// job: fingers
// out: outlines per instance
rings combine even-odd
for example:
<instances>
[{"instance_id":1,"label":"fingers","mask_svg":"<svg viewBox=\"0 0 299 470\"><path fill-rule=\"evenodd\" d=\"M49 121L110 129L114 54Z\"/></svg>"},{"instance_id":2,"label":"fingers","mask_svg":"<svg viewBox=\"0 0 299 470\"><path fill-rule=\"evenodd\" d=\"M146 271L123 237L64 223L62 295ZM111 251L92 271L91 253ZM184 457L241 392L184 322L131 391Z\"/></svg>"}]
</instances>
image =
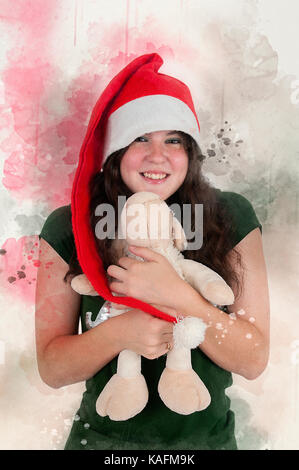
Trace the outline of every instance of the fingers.
<instances>
[{"instance_id":1,"label":"fingers","mask_svg":"<svg viewBox=\"0 0 299 470\"><path fill-rule=\"evenodd\" d=\"M130 349L143 356L149 359L157 358L167 353L173 345L173 323L162 320L137 309L131 309L123 313L122 317L125 318L126 331L125 338L125 349Z\"/></svg>"},{"instance_id":2,"label":"fingers","mask_svg":"<svg viewBox=\"0 0 299 470\"><path fill-rule=\"evenodd\" d=\"M165 346L168 342L169 343L173 344L173 324L169 322L153 317L152 327L151 331L153 344L154 347L158 347L160 352L165 350ZM161 353L165 355L165 352Z\"/></svg>"},{"instance_id":3,"label":"fingers","mask_svg":"<svg viewBox=\"0 0 299 470\"><path fill-rule=\"evenodd\" d=\"M107 273L112 277L120 281L123 281L125 278L125 270L121 267L114 265L109 265L107 269Z\"/></svg>"},{"instance_id":4,"label":"fingers","mask_svg":"<svg viewBox=\"0 0 299 470\"><path fill-rule=\"evenodd\" d=\"M172 350L173 348L173 342L168 342L166 345L166 354Z\"/></svg>"},{"instance_id":5,"label":"fingers","mask_svg":"<svg viewBox=\"0 0 299 470\"><path fill-rule=\"evenodd\" d=\"M153 349L149 350L144 354L142 354L143 356L144 357L151 360L158 358L163 355L167 354L173 347L173 342L169 342L171 341L165 343L165 342L158 346Z\"/></svg>"},{"instance_id":6,"label":"fingers","mask_svg":"<svg viewBox=\"0 0 299 470\"><path fill-rule=\"evenodd\" d=\"M129 251L133 253L147 261L155 261L157 262L162 255L160 255L152 250L146 247L143 247L129 246Z\"/></svg>"},{"instance_id":7,"label":"fingers","mask_svg":"<svg viewBox=\"0 0 299 470\"><path fill-rule=\"evenodd\" d=\"M172 345L173 341L173 334L171 333L164 333L162 336L161 341L162 339L162 343L171 343Z\"/></svg>"},{"instance_id":8,"label":"fingers","mask_svg":"<svg viewBox=\"0 0 299 470\"><path fill-rule=\"evenodd\" d=\"M137 264L143 263L143 261L141 261L127 257L121 257L118 261L119 266L120 266L126 269L129 269L132 265Z\"/></svg>"},{"instance_id":9,"label":"fingers","mask_svg":"<svg viewBox=\"0 0 299 470\"><path fill-rule=\"evenodd\" d=\"M118 281L113 281L115 282L111 282L109 285L111 291L118 294L122 294L126 295L126 290L123 283Z\"/></svg>"},{"instance_id":10,"label":"fingers","mask_svg":"<svg viewBox=\"0 0 299 470\"><path fill-rule=\"evenodd\" d=\"M127 280L127 276L129 268L137 264L142 263L141 261L137 261L129 258L127 257L123 257L119 259L119 266L117 265L112 265L108 266L107 271L108 274L117 281L121 283L123 283ZM116 282L111 282L109 286L111 290L117 293L119 293L127 295L127 293L122 286L114 283Z\"/></svg>"},{"instance_id":11,"label":"fingers","mask_svg":"<svg viewBox=\"0 0 299 470\"><path fill-rule=\"evenodd\" d=\"M156 319L160 322L162 322L163 321L164 323L160 325L158 325L157 333L163 342L168 340L169 339L165 340L165 336L169 337L170 335L172 339L173 333L173 323L166 321L160 319Z\"/></svg>"}]
</instances>

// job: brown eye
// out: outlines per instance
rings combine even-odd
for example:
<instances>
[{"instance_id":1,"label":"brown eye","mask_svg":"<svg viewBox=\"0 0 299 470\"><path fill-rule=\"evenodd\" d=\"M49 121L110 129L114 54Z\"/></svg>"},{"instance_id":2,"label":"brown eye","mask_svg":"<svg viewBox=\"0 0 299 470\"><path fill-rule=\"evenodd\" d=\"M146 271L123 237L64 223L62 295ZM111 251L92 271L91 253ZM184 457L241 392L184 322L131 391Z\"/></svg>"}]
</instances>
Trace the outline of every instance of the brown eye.
<instances>
[{"instance_id":1,"label":"brown eye","mask_svg":"<svg viewBox=\"0 0 299 470\"><path fill-rule=\"evenodd\" d=\"M169 139L168 138L167 143L179 144L181 143L181 139L177 138L172 138L174 139Z\"/></svg>"},{"instance_id":2,"label":"brown eye","mask_svg":"<svg viewBox=\"0 0 299 470\"><path fill-rule=\"evenodd\" d=\"M138 137L133 141L136 142L143 142L147 141L146 137L142 136Z\"/></svg>"}]
</instances>

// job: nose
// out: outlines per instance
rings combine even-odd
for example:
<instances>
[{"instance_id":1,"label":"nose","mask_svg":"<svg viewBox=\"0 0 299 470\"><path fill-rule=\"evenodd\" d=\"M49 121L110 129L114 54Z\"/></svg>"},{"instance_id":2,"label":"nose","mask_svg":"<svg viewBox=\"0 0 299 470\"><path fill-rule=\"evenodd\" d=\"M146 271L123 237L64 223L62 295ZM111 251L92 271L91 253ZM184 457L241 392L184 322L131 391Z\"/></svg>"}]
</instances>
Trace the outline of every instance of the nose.
<instances>
[{"instance_id":1,"label":"nose","mask_svg":"<svg viewBox=\"0 0 299 470\"><path fill-rule=\"evenodd\" d=\"M159 163L164 161L167 157L167 150L165 145L161 142L151 142L148 148L147 156L148 160L154 162Z\"/></svg>"}]
</instances>

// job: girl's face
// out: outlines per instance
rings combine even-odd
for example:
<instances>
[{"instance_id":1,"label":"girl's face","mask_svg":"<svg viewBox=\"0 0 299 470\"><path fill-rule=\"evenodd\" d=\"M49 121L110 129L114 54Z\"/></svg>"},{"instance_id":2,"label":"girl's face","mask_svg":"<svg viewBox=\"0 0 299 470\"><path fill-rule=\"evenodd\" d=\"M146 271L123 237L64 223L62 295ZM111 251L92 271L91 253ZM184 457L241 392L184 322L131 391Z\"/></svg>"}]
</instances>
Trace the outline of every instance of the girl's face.
<instances>
[{"instance_id":1,"label":"girl's face","mask_svg":"<svg viewBox=\"0 0 299 470\"><path fill-rule=\"evenodd\" d=\"M149 191L155 193L164 200L171 196L182 184L186 176L188 168L188 156L184 148L182 139L178 133L174 131L158 131L145 134L133 141L126 152L123 156L120 165L120 171L122 179L129 189L134 193L141 191Z\"/></svg>"}]
</instances>

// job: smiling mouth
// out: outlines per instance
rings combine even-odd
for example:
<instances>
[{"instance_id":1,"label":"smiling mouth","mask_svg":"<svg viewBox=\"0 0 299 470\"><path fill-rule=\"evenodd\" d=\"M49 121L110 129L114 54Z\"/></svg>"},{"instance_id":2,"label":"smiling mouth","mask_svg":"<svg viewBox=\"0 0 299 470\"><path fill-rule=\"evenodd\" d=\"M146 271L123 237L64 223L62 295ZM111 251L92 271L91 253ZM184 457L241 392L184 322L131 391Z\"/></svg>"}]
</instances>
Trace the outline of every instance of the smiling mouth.
<instances>
[{"instance_id":1,"label":"smiling mouth","mask_svg":"<svg viewBox=\"0 0 299 470\"><path fill-rule=\"evenodd\" d=\"M145 180L150 181L154 181L158 182L159 181L163 181L167 179L170 175L164 172L159 173L145 172L141 172L140 174Z\"/></svg>"}]
</instances>

